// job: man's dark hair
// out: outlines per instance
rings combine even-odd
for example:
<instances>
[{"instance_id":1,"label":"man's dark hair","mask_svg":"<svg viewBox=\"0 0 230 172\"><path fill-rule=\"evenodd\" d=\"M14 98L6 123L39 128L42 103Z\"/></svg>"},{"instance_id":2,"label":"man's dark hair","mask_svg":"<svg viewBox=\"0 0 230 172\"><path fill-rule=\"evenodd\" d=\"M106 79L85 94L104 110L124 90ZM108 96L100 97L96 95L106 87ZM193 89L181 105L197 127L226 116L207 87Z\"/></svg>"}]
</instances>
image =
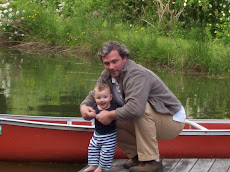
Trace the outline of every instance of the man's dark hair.
<instances>
[{"instance_id":1,"label":"man's dark hair","mask_svg":"<svg viewBox=\"0 0 230 172\"><path fill-rule=\"evenodd\" d=\"M122 58L123 59L125 57L129 58L130 54L129 50L127 49L125 45L120 43L116 41L106 41L108 42L104 42L102 48L98 51L98 55L97 53L99 59L102 61L102 58L109 54L112 50L117 50L119 54Z\"/></svg>"}]
</instances>

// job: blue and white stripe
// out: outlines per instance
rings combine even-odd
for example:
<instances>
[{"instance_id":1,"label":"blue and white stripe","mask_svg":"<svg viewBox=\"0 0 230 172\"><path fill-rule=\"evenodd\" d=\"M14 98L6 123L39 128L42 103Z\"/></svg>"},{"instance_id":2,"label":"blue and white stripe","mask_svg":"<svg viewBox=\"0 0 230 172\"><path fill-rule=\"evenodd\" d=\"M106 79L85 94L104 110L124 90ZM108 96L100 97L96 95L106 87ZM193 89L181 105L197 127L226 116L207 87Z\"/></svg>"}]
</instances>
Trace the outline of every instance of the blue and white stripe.
<instances>
[{"instance_id":1,"label":"blue and white stripe","mask_svg":"<svg viewBox=\"0 0 230 172\"><path fill-rule=\"evenodd\" d=\"M104 135L100 135L95 132L94 133L92 139L91 138L88 150L88 164L91 165L99 165L101 168L106 169L110 169L112 164L112 162L116 147L116 132Z\"/></svg>"}]
</instances>

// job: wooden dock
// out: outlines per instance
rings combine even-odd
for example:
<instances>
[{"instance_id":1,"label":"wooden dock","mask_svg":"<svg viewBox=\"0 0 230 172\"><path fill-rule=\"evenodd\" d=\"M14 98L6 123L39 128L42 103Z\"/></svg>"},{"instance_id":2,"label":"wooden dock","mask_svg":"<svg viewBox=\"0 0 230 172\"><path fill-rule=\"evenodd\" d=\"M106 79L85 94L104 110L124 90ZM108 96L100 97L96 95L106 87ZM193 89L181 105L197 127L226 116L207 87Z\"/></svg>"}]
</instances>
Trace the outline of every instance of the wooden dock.
<instances>
[{"instance_id":1,"label":"wooden dock","mask_svg":"<svg viewBox=\"0 0 230 172\"><path fill-rule=\"evenodd\" d=\"M191 159L187 158L182 158L184 159L163 159L162 163L163 163L164 168L162 170L158 170L158 172L230 172L230 159L199 159L195 158ZM121 166L127 161L124 159L116 159L118 160L114 160L113 163L111 170L107 171L108 172L129 172ZM83 170L87 167L85 167L79 172L83 172Z\"/></svg>"}]
</instances>

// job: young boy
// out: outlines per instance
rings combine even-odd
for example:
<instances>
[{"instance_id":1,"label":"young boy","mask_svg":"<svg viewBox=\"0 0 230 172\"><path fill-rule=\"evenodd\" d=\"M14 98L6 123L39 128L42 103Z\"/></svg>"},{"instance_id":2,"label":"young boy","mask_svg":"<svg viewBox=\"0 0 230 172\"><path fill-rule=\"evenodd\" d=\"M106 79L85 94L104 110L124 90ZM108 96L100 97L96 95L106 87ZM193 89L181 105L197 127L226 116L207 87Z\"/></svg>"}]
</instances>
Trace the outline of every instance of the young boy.
<instances>
[{"instance_id":1,"label":"young boy","mask_svg":"<svg viewBox=\"0 0 230 172\"><path fill-rule=\"evenodd\" d=\"M88 149L88 163L89 167L84 170L84 172L88 172L92 171L97 172L101 172L104 170L109 170L111 167L114 154L116 147L116 125L115 121L112 121L109 125L105 125L101 124L95 117L95 131L92 138L91 137L90 143ZM98 115L102 110L112 111L110 110L115 110L115 107L110 103L112 99L112 95L109 86L106 84L98 83L100 84L97 84L94 90L94 97L96 102L93 106L93 108Z\"/></svg>"}]
</instances>

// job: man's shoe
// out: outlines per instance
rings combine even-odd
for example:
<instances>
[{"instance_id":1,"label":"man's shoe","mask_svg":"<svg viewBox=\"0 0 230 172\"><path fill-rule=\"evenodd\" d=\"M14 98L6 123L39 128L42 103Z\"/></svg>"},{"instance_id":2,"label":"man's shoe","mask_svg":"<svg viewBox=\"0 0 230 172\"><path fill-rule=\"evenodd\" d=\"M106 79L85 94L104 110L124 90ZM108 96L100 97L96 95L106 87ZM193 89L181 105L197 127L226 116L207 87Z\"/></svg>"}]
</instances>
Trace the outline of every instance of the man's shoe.
<instances>
[{"instance_id":1,"label":"man's shoe","mask_svg":"<svg viewBox=\"0 0 230 172\"><path fill-rule=\"evenodd\" d=\"M136 156L132 158L127 160L125 164L122 166L126 169L128 169L135 166L136 166L138 165L142 162L138 161L138 155L136 155Z\"/></svg>"},{"instance_id":2,"label":"man's shoe","mask_svg":"<svg viewBox=\"0 0 230 172\"><path fill-rule=\"evenodd\" d=\"M163 168L162 161L158 162L154 160L152 161L146 161L140 162L142 163L137 166L131 167L129 170L129 172L158 172L162 170Z\"/></svg>"}]
</instances>

